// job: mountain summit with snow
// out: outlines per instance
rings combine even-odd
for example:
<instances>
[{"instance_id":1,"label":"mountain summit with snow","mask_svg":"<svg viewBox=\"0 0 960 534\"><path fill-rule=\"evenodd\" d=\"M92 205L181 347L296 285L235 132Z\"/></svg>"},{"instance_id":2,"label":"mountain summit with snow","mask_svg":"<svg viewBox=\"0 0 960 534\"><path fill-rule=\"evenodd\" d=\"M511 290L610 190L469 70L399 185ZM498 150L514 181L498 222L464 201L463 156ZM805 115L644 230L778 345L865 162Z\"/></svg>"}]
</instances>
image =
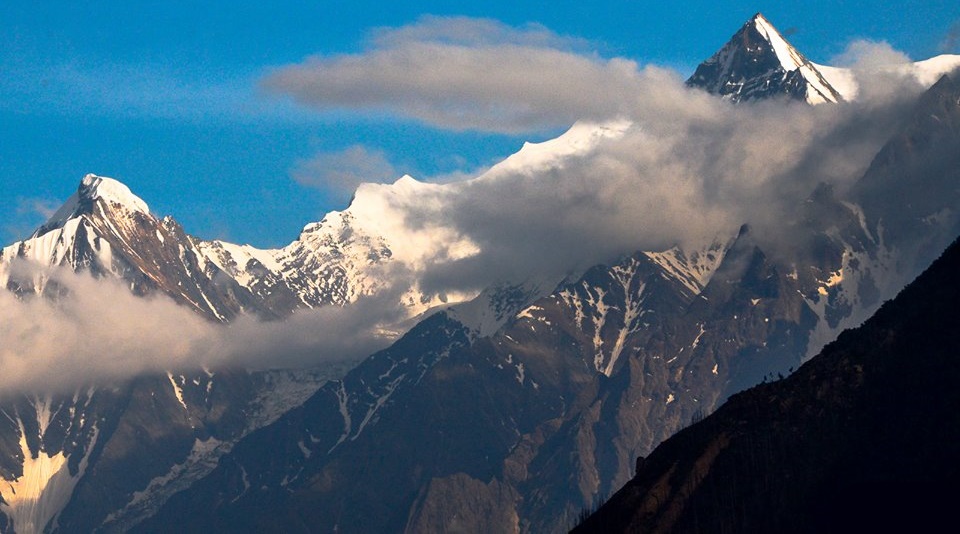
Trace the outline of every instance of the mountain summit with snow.
<instances>
[{"instance_id":1,"label":"mountain summit with snow","mask_svg":"<svg viewBox=\"0 0 960 534\"><path fill-rule=\"evenodd\" d=\"M92 213L98 200L102 202L101 207L113 210L121 209L130 213L136 213L149 214L150 210L144 201L132 193L128 187L117 180L92 174L87 174L82 179L77 190L53 216L41 227L35 232L33 237L39 236L53 228L61 226L68 220L86 213Z\"/></svg>"},{"instance_id":2,"label":"mountain summit with snow","mask_svg":"<svg viewBox=\"0 0 960 534\"><path fill-rule=\"evenodd\" d=\"M840 102L844 100L840 92L830 84L817 67L787 41L779 31L761 14L757 13L714 55L699 65L695 72L687 81L688 86L697 87L737 102L783 95L813 104Z\"/></svg>"}]
</instances>

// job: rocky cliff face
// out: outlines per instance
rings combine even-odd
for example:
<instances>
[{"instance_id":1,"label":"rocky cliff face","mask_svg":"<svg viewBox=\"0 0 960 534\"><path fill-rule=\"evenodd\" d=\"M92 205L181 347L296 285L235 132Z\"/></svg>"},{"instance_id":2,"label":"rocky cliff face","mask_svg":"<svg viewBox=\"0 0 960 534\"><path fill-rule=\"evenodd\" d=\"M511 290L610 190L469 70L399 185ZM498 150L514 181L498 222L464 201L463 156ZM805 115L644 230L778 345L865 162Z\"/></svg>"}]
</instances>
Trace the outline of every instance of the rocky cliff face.
<instances>
[{"instance_id":1,"label":"rocky cliff face","mask_svg":"<svg viewBox=\"0 0 960 534\"><path fill-rule=\"evenodd\" d=\"M613 266L600 266L520 311L495 335L470 342L466 329L443 313L413 329L400 343L363 363L340 383L330 384L301 408L241 443L208 479L171 501L146 530L165 530L186 513L199 521L200 528L263 529L299 528L288 520L358 531L431 531L495 523L495 530L554 531L568 526L581 506L630 478L634 458L740 387L799 364L818 319L801 292L800 278L771 262L745 231L732 244L699 253L711 258L703 271L685 266L678 253L636 254ZM806 289L821 298L818 286Z\"/></svg>"},{"instance_id":2,"label":"rocky cliff face","mask_svg":"<svg viewBox=\"0 0 960 534\"><path fill-rule=\"evenodd\" d=\"M954 310L960 291L956 273L960 265L960 243L954 243L930 268L861 327L844 333L792 376L735 395L713 415L672 437L646 458L638 460L636 476L573 532L821 532L937 530L952 520L950 504L956 499L960 473L954 460L960 451L960 419L953 408L960 400L960 344L957 337L958 318Z\"/></svg>"},{"instance_id":3,"label":"rocky cliff face","mask_svg":"<svg viewBox=\"0 0 960 534\"><path fill-rule=\"evenodd\" d=\"M888 246L915 255L918 263L910 268L921 269L940 253L942 242L955 236L960 228L960 190L955 186L960 180L960 157L957 140L960 135L960 86L957 74L943 76L920 98L908 122L881 150L862 179L856 184L851 194L853 200L863 207L871 232L882 237ZM923 195L922 191L937 192L933 196Z\"/></svg>"}]
</instances>

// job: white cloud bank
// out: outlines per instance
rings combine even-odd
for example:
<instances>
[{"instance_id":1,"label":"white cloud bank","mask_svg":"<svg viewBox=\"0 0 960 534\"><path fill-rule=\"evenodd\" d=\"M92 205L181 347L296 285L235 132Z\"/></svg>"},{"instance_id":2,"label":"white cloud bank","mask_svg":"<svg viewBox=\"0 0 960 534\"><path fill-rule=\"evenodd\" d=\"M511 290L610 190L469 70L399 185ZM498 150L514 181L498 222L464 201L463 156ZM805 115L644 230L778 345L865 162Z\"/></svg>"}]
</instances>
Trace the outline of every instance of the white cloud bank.
<instances>
[{"instance_id":1,"label":"white cloud bank","mask_svg":"<svg viewBox=\"0 0 960 534\"><path fill-rule=\"evenodd\" d=\"M556 161L531 174L522 168L475 180L422 189L418 195L395 197L391 206L412 232L428 223L445 227L476 244L481 253L451 261L435 261L421 274L427 289L449 292L476 289L504 280L517 280L545 270L555 275L614 260L618 255L635 250L661 250L677 244L698 244L722 234L733 234L742 223L751 223L755 235L769 243L790 242L789 227L797 208L822 181L832 184L841 194L863 174L875 154L897 128L922 88L912 76L894 71L860 79L884 82L864 88L861 99L849 104L812 107L800 102L782 100L734 104L686 87L676 73L652 67L633 73L638 92L630 107L621 108L615 116L627 119L634 125L621 136L607 139L596 147ZM857 42L846 56L855 72L866 72L883 59L902 61L903 57L884 43Z\"/></svg>"},{"instance_id":2,"label":"white cloud bank","mask_svg":"<svg viewBox=\"0 0 960 534\"><path fill-rule=\"evenodd\" d=\"M379 332L380 325L396 321L395 308L384 303L387 296L362 300L347 308L329 307L316 310L305 310L282 321L265 322L245 315L227 326L211 322L162 295L135 297L123 283L112 279L95 279L87 275L58 270L52 273L51 281L57 286L57 298L32 295L22 300L6 290L0 294L0 393L48 391L63 391L89 384L109 384L146 373L232 366L256 369L287 368L321 364L325 361L349 361L362 357L386 346L392 340ZM18 269L32 268L22 263Z\"/></svg>"}]
</instances>

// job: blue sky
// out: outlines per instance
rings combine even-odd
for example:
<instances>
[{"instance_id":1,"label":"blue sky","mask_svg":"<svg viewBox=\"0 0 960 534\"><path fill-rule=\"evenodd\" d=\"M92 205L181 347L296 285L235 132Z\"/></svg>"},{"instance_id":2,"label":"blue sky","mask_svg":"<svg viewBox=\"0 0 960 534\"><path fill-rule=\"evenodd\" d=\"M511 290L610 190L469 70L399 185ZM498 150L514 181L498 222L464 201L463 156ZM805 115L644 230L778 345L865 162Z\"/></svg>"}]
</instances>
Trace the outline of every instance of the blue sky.
<instances>
[{"instance_id":1,"label":"blue sky","mask_svg":"<svg viewBox=\"0 0 960 534\"><path fill-rule=\"evenodd\" d=\"M544 69L556 58L559 72L583 72L585 88L593 71L602 77L626 67L617 58L672 68L684 77L726 41L753 12L762 11L809 59L826 63L857 39L884 41L915 59L960 51L960 2L943 0L916 2L753 2L695 1L681 4L625 2L490 2L467 5L457 2L262 2L116 2L4 2L0 7L0 171L0 235L5 243L25 236L90 172L121 178L159 214L172 214L193 235L278 247L294 239L302 226L346 205L357 173L368 172L370 180L390 180L405 172L427 180L479 169L517 150L523 141L553 137L580 114L599 116L609 111L567 94L541 106L535 99L552 100L551 88L571 81L545 71L546 93L528 93L511 75L507 59L501 73L495 60L516 49ZM388 72L391 60L424 44L425 35L459 56L486 46L489 53L441 64L463 69L465 64L482 64L489 87L468 76L455 78L480 88L449 97L440 94L452 78L400 90L403 72ZM389 67L371 73L371 88L357 81L379 60ZM336 177L315 175L320 167L343 170ZM529 113L508 109L519 99ZM472 104L491 111L472 116ZM308 76L317 67L325 69L319 79Z\"/></svg>"}]
</instances>

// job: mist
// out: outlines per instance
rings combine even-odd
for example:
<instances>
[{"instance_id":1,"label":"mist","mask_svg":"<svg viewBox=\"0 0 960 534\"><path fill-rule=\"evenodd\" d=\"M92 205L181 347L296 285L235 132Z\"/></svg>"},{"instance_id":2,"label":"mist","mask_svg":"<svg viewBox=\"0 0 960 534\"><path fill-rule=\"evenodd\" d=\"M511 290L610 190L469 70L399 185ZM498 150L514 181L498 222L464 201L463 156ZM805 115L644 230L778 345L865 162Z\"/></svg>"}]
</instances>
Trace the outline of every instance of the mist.
<instances>
[{"instance_id":1,"label":"mist","mask_svg":"<svg viewBox=\"0 0 960 534\"><path fill-rule=\"evenodd\" d=\"M396 336L383 328L397 321L396 294L361 299L351 306L300 311L282 321L265 321L244 315L227 325L213 322L161 294L142 297L133 295L121 281L56 269L48 274L57 291L20 298L7 291L0 293L0 392L63 392L90 385L109 385L143 374L237 367L254 370L311 367L330 362L352 362L387 346ZM18 269L37 268L21 264Z\"/></svg>"}]
</instances>

